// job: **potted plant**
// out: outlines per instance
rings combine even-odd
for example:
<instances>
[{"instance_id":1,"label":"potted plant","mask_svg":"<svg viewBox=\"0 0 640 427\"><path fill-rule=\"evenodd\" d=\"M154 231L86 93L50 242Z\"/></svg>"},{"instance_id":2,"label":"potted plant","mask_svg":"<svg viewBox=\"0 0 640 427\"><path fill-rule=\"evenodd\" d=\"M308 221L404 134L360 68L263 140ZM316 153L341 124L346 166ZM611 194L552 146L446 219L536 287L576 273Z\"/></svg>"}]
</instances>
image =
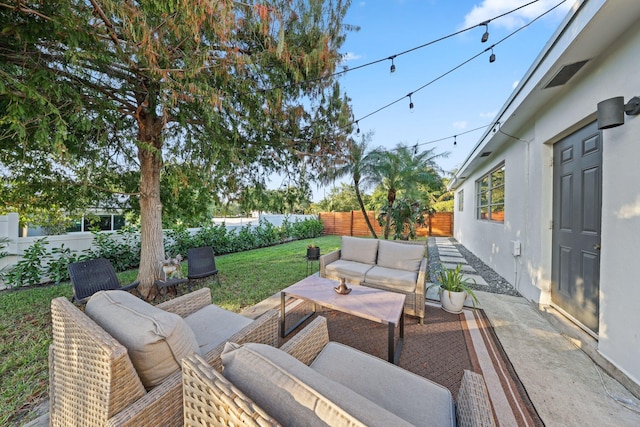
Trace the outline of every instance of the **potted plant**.
<instances>
[{"instance_id":1,"label":"potted plant","mask_svg":"<svg viewBox=\"0 0 640 427\"><path fill-rule=\"evenodd\" d=\"M440 286L439 293L442 308L446 311L452 313L457 314L461 313L465 302L470 295L474 310L478 301L473 291L469 286L470 282L476 283L473 279L465 278L461 270L462 266L458 265L454 270L445 268L438 273L440 283L433 284L429 288L435 286Z\"/></svg>"},{"instance_id":2,"label":"potted plant","mask_svg":"<svg viewBox=\"0 0 640 427\"><path fill-rule=\"evenodd\" d=\"M307 248L307 252L306 256L308 260L318 260L320 256L320 247L316 246L316 245L312 243L310 244L309 244Z\"/></svg>"}]
</instances>

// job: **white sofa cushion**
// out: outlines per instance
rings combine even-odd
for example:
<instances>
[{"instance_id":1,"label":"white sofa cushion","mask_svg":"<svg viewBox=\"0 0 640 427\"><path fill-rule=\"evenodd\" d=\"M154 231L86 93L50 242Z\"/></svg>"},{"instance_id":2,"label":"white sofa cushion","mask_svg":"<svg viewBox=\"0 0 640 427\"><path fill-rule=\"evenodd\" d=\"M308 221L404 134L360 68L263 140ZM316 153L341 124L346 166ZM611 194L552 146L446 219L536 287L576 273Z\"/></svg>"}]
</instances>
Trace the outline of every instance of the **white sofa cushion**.
<instances>
[{"instance_id":1,"label":"white sofa cushion","mask_svg":"<svg viewBox=\"0 0 640 427\"><path fill-rule=\"evenodd\" d=\"M347 236L343 236L341 246L341 260L358 262L372 265L376 263L376 260L378 248L378 239L371 239L359 238Z\"/></svg>"},{"instance_id":2,"label":"white sofa cushion","mask_svg":"<svg viewBox=\"0 0 640 427\"><path fill-rule=\"evenodd\" d=\"M381 285L389 290L393 291L395 290L404 293L411 293L415 292L418 273L410 271L375 266L367 271L365 278L365 285L368 284Z\"/></svg>"},{"instance_id":3,"label":"white sofa cushion","mask_svg":"<svg viewBox=\"0 0 640 427\"><path fill-rule=\"evenodd\" d=\"M414 425L456 426L455 407L451 393L447 388L380 359L338 343L330 342L324 348L311 365L312 369L345 386Z\"/></svg>"},{"instance_id":4,"label":"white sofa cushion","mask_svg":"<svg viewBox=\"0 0 640 427\"><path fill-rule=\"evenodd\" d=\"M241 315L224 309L213 304L210 304L188 316L184 320L193 332L199 347L199 353L203 356L237 332L252 323L252 320Z\"/></svg>"},{"instance_id":5,"label":"white sofa cushion","mask_svg":"<svg viewBox=\"0 0 640 427\"><path fill-rule=\"evenodd\" d=\"M91 297L86 306L85 313L117 340L127 348L131 360L145 388L150 389L162 383L169 376L180 369L182 358L198 351L198 344L194 334L184 320L179 315L162 310L151 305L131 294L120 290L99 291Z\"/></svg>"},{"instance_id":6,"label":"white sofa cushion","mask_svg":"<svg viewBox=\"0 0 640 427\"><path fill-rule=\"evenodd\" d=\"M325 268L325 277L337 280L344 277L348 282L359 284L365 280L365 275L372 267L372 265L358 262L344 260L340 259L328 264Z\"/></svg>"},{"instance_id":7,"label":"white sofa cushion","mask_svg":"<svg viewBox=\"0 0 640 427\"><path fill-rule=\"evenodd\" d=\"M381 240L378 247L378 251L377 266L414 272L418 271L425 252L425 245L420 245L394 242Z\"/></svg>"},{"instance_id":8,"label":"white sofa cushion","mask_svg":"<svg viewBox=\"0 0 640 427\"><path fill-rule=\"evenodd\" d=\"M223 375L252 400L283 425L300 425L303 419L305 426L402 426L408 423L350 389L313 370L290 355L278 349L262 344L250 343L241 346L228 342L222 355Z\"/></svg>"}]
</instances>

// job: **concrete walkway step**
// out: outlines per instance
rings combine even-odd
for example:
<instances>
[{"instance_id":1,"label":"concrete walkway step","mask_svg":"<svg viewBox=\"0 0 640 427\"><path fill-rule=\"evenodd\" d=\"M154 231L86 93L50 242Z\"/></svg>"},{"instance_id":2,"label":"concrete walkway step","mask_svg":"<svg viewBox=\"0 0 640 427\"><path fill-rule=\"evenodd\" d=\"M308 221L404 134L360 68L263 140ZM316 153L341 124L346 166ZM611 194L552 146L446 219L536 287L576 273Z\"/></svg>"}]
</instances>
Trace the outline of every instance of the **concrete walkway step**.
<instances>
[{"instance_id":1,"label":"concrete walkway step","mask_svg":"<svg viewBox=\"0 0 640 427\"><path fill-rule=\"evenodd\" d=\"M469 273L476 273L476 270L470 265L466 264L446 263L442 263L443 267L447 268L448 269L454 269L459 265L461 265L461 271Z\"/></svg>"}]
</instances>

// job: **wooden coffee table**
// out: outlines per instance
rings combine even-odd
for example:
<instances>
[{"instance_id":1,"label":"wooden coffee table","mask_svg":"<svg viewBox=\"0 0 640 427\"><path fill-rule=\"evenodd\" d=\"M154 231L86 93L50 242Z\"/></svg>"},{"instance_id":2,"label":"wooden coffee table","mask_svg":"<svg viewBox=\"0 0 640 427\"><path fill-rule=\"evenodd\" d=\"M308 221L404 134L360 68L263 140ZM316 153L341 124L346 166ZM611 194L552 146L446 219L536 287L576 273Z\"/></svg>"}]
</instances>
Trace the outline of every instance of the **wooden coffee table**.
<instances>
[{"instance_id":1,"label":"wooden coffee table","mask_svg":"<svg viewBox=\"0 0 640 427\"><path fill-rule=\"evenodd\" d=\"M357 285L351 285L352 291L346 295L342 295L335 292L334 287L338 286L339 282L315 276L310 276L281 291L281 313L280 334L282 338L290 333L314 313L316 304L331 309L383 324L388 324L388 361L397 364L399 359L404 337L404 309L405 295ZM308 301L314 304L313 311L304 317L289 329L285 331L285 300L287 296ZM395 327L399 325L399 335L398 344L394 346Z\"/></svg>"}]
</instances>

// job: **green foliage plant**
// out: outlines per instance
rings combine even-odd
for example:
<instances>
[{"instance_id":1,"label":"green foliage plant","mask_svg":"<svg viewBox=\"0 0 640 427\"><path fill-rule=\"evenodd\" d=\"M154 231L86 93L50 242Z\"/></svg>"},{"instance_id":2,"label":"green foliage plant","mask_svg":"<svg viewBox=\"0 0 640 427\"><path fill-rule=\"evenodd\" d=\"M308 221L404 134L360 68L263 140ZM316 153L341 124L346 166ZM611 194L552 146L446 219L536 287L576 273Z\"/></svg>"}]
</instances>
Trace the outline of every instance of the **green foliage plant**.
<instances>
[{"instance_id":1,"label":"green foliage plant","mask_svg":"<svg viewBox=\"0 0 640 427\"><path fill-rule=\"evenodd\" d=\"M69 280L68 265L79 260L86 258L86 255L79 255L71 251L71 249L61 244L61 246L52 248L51 252L47 257L49 260L46 269L46 276L56 284Z\"/></svg>"},{"instance_id":2,"label":"green foliage plant","mask_svg":"<svg viewBox=\"0 0 640 427\"><path fill-rule=\"evenodd\" d=\"M47 258L48 252L46 247L47 243L47 238L36 239L33 244L28 248L24 252L22 259L5 273L4 281L10 287L19 287L27 285L35 285L41 283L42 277L46 270L42 262Z\"/></svg>"},{"instance_id":3,"label":"green foliage plant","mask_svg":"<svg viewBox=\"0 0 640 427\"><path fill-rule=\"evenodd\" d=\"M93 231L95 249L87 251L88 258L105 258L109 260L117 271L122 271L139 265L141 251L139 234L136 228L132 227L128 227L117 231L115 234L109 232Z\"/></svg>"},{"instance_id":4,"label":"green foliage plant","mask_svg":"<svg viewBox=\"0 0 640 427\"><path fill-rule=\"evenodd\" d=\"M419 201L413 201L402 198L403 199L396 199L395 203L390 207L386 206L382 208L377 220L381 226L385 225L387 221L390 221L389 226L393 233L393 239L408 240L413 240L417 238L417 227L426 225L426 219L427 209L421 206ZM390 208L390 215L387 214Z\"/></svg>"},{"instance_id":5,"label":"green foliage plant","mask_svg":"<svg viewBox=\"0 0 640 427\"><path fill-rule=\"evenodd\" d=\"M427 288L428 289L435 286L440 286L440 292L466 292L472 299L474 310L479 301L469 285L473 282L475 284L474 280L465 277L462 271L462 267L459 263L455 269L449 269L444 267L438 274L439 283L435 283Z\"/></svg>"}]
</instances>

